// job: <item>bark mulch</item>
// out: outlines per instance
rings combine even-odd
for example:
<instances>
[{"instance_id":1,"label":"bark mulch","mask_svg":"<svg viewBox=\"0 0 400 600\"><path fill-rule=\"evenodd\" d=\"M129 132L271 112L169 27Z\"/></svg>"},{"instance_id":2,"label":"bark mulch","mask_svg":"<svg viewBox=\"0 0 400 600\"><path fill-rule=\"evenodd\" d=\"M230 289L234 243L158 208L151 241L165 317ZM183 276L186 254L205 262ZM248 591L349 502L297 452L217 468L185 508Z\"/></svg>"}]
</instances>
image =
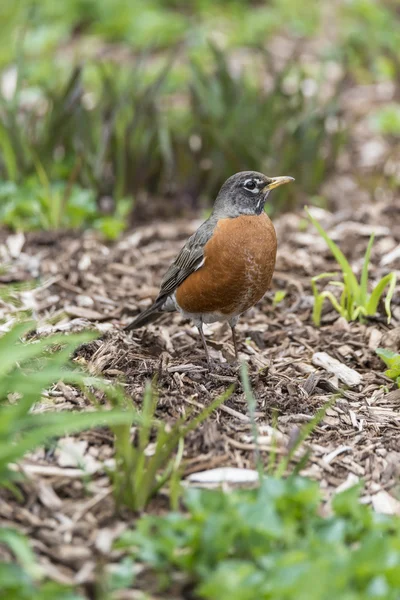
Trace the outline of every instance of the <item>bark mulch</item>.
<instances>
[{"instance_id":1,"label":"bark mulch","mask_svg":"<svg viewBox=\"0 0 400 600\"><path fill-rule=\"evenodd\" d=\"M217 324L205 329L212 358L220 365L211 373L207 369L201 344L194 326L177 314L167 314L146 329L127 335L121 327L155 298L162 275L189 234L200 224L196 220L146 225L124 235L116 244L106 244L93 234L73 235L69 233L17 235L1 233L0 258L8 267L0 276L2 283L18 283L20 289L0 302L0 330L6 330L20 309L32 310L39 322L38 335L46 335L53 331L77 331L94 326L103 337L79 349L76 359L93 373L122 382L134 405L140 406L145 384L156 374L159 394L157 416L171 422L189 409L200 410L233 384L235 389L228 400L184 442L185 475L218 467L254 467L254 441L238 367L233 364L233 348L228 326ZM400 513L397 485L400 468L400 390L383 374L385 367L375 353L377 347L400 349L400 288L398 283L392 305L393 319L388 326L382 307L378 316L365 323L347 323L326 305L321 328L313 326L310 278L322 272L339 270L323 241L304 218L304 213L282 215L276 222L279 250L272 291L239 321L240 359L247 363L256 404L260 451L265 464L276 440L278 459L286 455L302 429L329 400L334 402L295 455L292 467L308 450L309 458L301 472L319 481L327 500L337 491L362 479L365 484L363 501L372 503L378 511ZM22 469L28 479L22 484L23 502L1 491L0 504L1 523L17 527L28 534L49 576L61 582L90 586L100 565L116 561L120 556L111 549L112 540L135 520L128 511L117 512L103 464L112 461L112 434L100 429L62 440L54 451L37 450L24 459ZM371 256L370 278L373 283L393 269L400 275L400 201L390 204L378 203L359 208L356 217L350 207L332 214L317 208L313 212L341 248L359 275L369 236L373 230L377 234ZM90 406L77 389L61 384L46 392L36 410L85 410ZM149 510L162 510L168 504L162 496ZM274 306L275 292L285 290L285 298Z\"/></svg>"}]
</instances>

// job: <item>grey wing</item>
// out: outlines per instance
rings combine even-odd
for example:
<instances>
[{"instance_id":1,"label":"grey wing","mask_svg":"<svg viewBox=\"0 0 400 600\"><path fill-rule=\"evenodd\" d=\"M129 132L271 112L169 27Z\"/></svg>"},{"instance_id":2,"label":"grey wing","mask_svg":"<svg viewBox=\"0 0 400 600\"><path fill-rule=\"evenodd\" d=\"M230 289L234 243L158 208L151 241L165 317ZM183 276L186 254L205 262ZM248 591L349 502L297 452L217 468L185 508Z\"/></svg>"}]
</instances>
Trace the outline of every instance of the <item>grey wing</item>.
<instances>
[{"instance_id":1,"label":"grey wing","mask_svg":"<svg viewBox=\"0 0 400 600\"><path fill-rule=\"evenodd\" d=\"M164 298L172 294L183 281L200 266L204 258L204 246L211 237L215 228L215 224L209 220L200 226L200 227L189 239L167 271L162 280L160 290L157 300Z\"/></svg>"}]
</instances>

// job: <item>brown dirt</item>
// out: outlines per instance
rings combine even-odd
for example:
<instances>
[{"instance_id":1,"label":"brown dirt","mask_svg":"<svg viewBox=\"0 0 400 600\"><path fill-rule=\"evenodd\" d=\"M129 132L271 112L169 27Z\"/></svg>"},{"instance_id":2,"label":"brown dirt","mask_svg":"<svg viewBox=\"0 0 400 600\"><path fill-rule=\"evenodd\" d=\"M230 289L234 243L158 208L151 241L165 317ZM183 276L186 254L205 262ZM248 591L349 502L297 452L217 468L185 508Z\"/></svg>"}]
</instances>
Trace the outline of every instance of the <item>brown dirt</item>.
<instances>
[{"instance_id":1,"label":"brown dirt","mask_svg":"<svg viewBox=\"0 0 400 600\"><path fill-rule=\"evenodd\" d=\"M157 293L161 277L187 236L193 232L200 222L186 222L157 223L135 229L113 245L102 242L94 234L30 234L25 240L2 232L1 253L9 267L1 280L19 282L39 277L39 288L16 294L23 308L33 308L40 336L55 330L74 331L96 326L104 336L79 350L75 359L109 380L121 380L135 405L140 405L144 386L157 372L159 393L158 416L171 422L189 408L200 409L234 383L235 390L225 404L185 441L185 475L219 466L254 467L254 443L238 367L233 364L233 349L228 326L210 326L206 332L212 358L221 365L212 372L207 370L202 347L195 328L178 314L167 315L143 331L127 334L120 329L140 310L146 307ZM241 318L238 328L241 360L247 363L257 404L256 416L260 434L260 451L266 466L272 443L273 414L277 415L278 456L285 456L302 427L313 418L317 410L336 395L336 401L296 455L296 463L308 448L311 455L302 473L319 480L327 499L339 488L363 478L365 484L364 501L371 502L383 489L396 496L400 459L400 390L383 374L384 366L374 353L377 346L399 348L400 336L400 288L397 284L390 327L382 315L365 323L347 323L326 306L321 329L313 326L310 276L337 268L321 238L305 223L303 214L286 214L276 222L279 243L278 260L272 289L255 308ZM28 534L50 577L70 584L84 584L89 595L99 565L117 560L120 556L110 549L111 540L135 520L129 512L117 513L102 463L112 457L112 435L107 430L95 430L67 440L73 446L81 445L83 456L97 465L89 482L82 469L66 464L63 452L36 450L21 464L28 480L22 484L22 502L2 491L0 501L1 523L16 526ZM374 282L392 269L400 273L400 255L393 252L400 243L400 201L390 204L372 204L359 209L356 218L350 208L331 214L315 208L316 215L359 273L370 232L377 231L369 277ZM85 410L89 403L76 390L61 383L47 393L36 410ZM363 376L360 384L347 389L338 377L312 365L315 352L325 352ZM274 294L278 289L288 292L282 302L273 307ZM162 496L150 509L163 510L166 499ZM4 300L2 307L5 315L13 307Z\"/></svg>"}]
</instances>

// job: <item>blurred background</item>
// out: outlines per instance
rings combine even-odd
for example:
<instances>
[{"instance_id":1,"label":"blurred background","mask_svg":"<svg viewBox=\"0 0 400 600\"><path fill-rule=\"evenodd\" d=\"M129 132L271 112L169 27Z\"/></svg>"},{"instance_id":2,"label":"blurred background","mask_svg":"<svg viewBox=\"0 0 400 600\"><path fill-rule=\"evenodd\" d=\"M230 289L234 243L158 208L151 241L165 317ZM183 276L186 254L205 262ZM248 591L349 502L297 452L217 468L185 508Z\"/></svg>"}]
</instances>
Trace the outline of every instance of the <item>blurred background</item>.
<instances>
[{"instance_id":1,"label":"blurred background","mask_svg":"<svg viewBox=\"0 0 400 600\"><path fill-rule=\"evenodd\" d=\"M310 203L334 209L343 204L357 207L367 202L392 201L400 182L400 89L400 3L396 0L252 0L71 0L67 2L22 0L0 4L0 223L16 230L94 227L113 240L126 228L157 216L164 219L197 211L207 212L222 182L237 170L254 169L273 175L294 175L297 185L283 187L270 209L274 213Z\"/></svg>"}]
</instances>

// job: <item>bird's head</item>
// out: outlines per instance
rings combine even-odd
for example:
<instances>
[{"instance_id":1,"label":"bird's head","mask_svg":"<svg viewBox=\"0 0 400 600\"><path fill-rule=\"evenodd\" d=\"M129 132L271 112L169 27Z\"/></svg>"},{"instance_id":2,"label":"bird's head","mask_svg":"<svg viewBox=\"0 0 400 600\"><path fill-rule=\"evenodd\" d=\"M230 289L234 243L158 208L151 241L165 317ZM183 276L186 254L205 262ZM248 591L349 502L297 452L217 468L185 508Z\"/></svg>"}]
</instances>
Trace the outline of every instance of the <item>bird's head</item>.
<instances>
[{"instance_id":1,"label":"bird's head","mask_svg":"<svg viewBox=\"0 0 400 600\"><path fill-rule=\"evenodd\" d=\"M242 215L260 215L264 209L265 203L271 190L281 185L294 181L294 178L286 176L280 177L269 177L261 173L253 171L243 171L235 174L226 180L221 188L214 205L214 213L220 218L230 218Z\"/></svg>"}]
</instances>

